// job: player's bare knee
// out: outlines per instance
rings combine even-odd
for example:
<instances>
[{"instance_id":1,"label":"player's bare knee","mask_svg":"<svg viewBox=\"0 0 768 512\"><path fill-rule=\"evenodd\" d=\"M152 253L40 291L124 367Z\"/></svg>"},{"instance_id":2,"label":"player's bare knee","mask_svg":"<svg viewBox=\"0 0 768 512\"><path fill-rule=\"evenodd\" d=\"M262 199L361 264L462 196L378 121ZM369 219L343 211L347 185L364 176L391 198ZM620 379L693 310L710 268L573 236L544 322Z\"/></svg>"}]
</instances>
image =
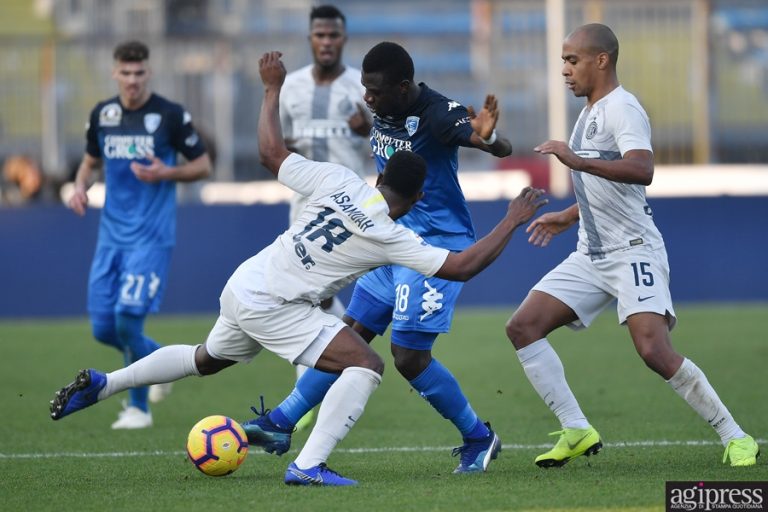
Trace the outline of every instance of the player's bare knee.
<instances>
[{"instance_id":1,"label":"player's bare knee","mask_svg":"<svg viewBox=\"0 0 768 512\"><path fill-rule=\"evenodd\" d=\"M638 354L643 360L646 365L652 370L660 374L665 366L664 361L664 351L656 344L650 341L647 341L636 345L636 347Z\"/></svg>"},{"instance_id":2,"label":"player's bare knee","mask_svg":"<svg viewBox=\"0 0 768 512\"><path fill-rule=\"evenodd\" d=\"M524 321L522 317L514 315L505 323L505 329L507 337L514 346L518 350L528 345L535 340L541 338L532 335L532 323Z\"/></svg>"},{"instance_id":3,"label":"player's bare knee","mask_svg":"<svg viewBox=\"0 0 768 512\"><path fill-rule=\"evenodd\" d=\"M383 375L384 369L384 362L382 358L375 352L371 350L370 353L365 356L360 364L356 365L373 371L379 374L379 375Z\"/></svg>"},{"instance_id":4,"label":"player's bare knee","mask_svg":"<svg viewBox=\"0 0 768 512\"><path fill-rule=\"evenodd\" d=\"M395 349L396 345L393 345L392 353L394 357L395 366L399 373L408 380L412 380L419 376L426 368L432 360L431 351L418 351L410 350L404 351Z\"/></svg>"},{"instance_id":5,"label":"player's bare knee","mask_svg":"<svg viewBox=\"0 0 768 512\"><path fill-rule=\"evenodd\" d=\"M195 363L199 374L203 376L211 375L217 373L221 370L235 364L235 361L224 360L213 358L206 350L204 345L200 345L195 352Z\"/></svg>"},{"instance_id":6,"label":"player's bare knee","mask_svg":"<svg viewBox=\"0 0 768 512\"><path fill-rule=\"evenodd\" d=\"M515 321L514 317L510 317L507 321L505 325L505 331L508 339L514 344L516 339L518 339L520 335L519 330L519 326Z\"/></svg>"}]
</instances>

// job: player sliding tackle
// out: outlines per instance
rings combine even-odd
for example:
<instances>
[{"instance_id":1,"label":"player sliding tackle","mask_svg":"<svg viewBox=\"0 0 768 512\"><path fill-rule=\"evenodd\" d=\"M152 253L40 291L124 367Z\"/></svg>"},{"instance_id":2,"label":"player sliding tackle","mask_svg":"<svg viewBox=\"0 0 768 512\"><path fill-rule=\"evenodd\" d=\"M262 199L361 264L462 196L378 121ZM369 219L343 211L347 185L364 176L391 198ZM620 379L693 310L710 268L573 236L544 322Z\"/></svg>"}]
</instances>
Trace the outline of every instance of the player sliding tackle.
<instances>
[{"instance_id":1,"label":"player sliding tackle","mask_svg":"<svg viewBox=\"0 0 768 512\"><path fill-rule=\"evenodd\" d=\"M424 159L409 151L398 152L390 159L375 188L369 186L352 171L340 165L310 161L286 149L279 121L279 96L286 72L278 52L269 52L259 60L259 70L265 89L258 129L260 160L283 184L310 198L307 207L295 223L269 246L239 266L225 286L220 299L220 315L203 346L177 345L164 347L128 367L106 374L93 369L82 370L73 382L57 392L49 407L54 421L132 387L174 381L193 375L211 375L236 363L253 359L264 347L294 364L302 364L341 375L330 388L319 410L317 422L306 443L285 474L285 483L299 485L353 485L358 483L329 469L325 463L335 445L343 438L362 413L367 400L379 384L384 365L378 354L354 331L335 316L325 313L318 304L373 267L390 264L405 265L426 275L461 281L468 280L493 262L507 244L516 228L530 219L547 200L540 197L544 191L526 187L509 205L504 217L488 235L459 254L428 245L411 230L393 222L408 212L421 197L426 170ZM499 112L494 108L482 110L483 121L495 125ZM497 454L489 449L487 458Z\"/></svg>"}]
</instances>

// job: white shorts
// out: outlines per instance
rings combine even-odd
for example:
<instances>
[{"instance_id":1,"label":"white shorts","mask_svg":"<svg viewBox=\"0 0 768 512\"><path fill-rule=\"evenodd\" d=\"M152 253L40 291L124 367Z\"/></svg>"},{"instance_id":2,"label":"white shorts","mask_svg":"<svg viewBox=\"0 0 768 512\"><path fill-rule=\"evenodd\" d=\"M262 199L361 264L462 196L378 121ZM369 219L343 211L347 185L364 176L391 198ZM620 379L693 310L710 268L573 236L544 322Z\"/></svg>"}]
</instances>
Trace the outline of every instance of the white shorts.
<instances>
[{"instance_id":1,"label":"white shorts","mask_svg":"<svg viewBox=\"0 0 768 512\"><path fill-rule=\"evenodd\" d=\"M224 289L220 298L220 314L206 341L207 353L214 358L243 362L248 362L264 348L293 363L313 367L334 337L345 325L340 319L308 303L283 303L269 295L257 295L257 299L247 306L241 304L228 285Z\"/></svg>"},{"instance_id":2,"label":"white shorts","mask_svg":"<svg viewBox=\"0 0 768 512\"><path fill-rule=\"evenodd\" d=\"M604 259L591 260L590 256L575 251L565 260L543 277L533 288L557 298L571 308L579 318L568 326L574 329L587 328L594 320L613 300L617 298L617 311L620 324L624 324L628 316L638 313L651 312L666 316L671 331L676 321L669 288L669 267L665 247L653 249L647 246L637 246L607 253Z\"/></svg>"}]
</instances>

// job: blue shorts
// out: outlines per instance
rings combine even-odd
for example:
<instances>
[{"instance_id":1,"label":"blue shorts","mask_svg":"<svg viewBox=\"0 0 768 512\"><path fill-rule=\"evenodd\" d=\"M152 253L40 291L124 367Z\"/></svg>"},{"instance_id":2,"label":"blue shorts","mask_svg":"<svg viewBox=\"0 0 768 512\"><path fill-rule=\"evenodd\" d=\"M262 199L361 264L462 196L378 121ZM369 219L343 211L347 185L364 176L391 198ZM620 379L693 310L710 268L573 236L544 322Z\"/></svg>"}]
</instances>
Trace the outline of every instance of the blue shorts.
<instances>
[{"instance_id":1,"label":"blue shorts","mask_svg":"<svg viewBox=\"0 0 768 512\"><path fill-rule=\"evenodd\" d=\"M119 249L108 247L97 247L91 267L88 289L88 312L93 313L123 313L139 316L144 316L158 311L166 285L167 277L172 251L171 247L131 249Z\"/></svg>"},{"instance_id":2,"label":"blue shorts","mask_svg":"<svg viewBox=\"0 0 768 512\"><path fill-rule=\"evenodd\" d=\"M393 331L407 331L423 333L443 333L449 331L457 299L463 286L461 282L450 281L434 277L428 278L411 269L398 266L380 267L358 279L346 314L377 334L382 335L391 321ZM413 348L399 341L393 336L392 343Z\"/></svg>"}]
</instances>

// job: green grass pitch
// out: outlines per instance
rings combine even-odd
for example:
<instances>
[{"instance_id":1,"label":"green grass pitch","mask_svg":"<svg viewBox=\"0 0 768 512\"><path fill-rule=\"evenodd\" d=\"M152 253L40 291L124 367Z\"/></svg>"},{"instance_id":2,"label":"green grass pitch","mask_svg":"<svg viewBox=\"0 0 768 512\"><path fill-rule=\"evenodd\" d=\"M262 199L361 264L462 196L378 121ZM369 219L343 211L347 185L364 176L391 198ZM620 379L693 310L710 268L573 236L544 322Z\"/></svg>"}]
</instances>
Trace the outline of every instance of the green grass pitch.
<instances>
[{"instance_id":1,"label":"green grass pitch","mask_svg":"<svg viewBox=\"0 0 768 512\"><path fill-rule=\"evenodd\" d=\"M504 449L485 475L452 475L456 462L449 451L461 442L456 432L395 372L385 337L373 343L388 364L381 387L374 393L361 420L330 458L329 466L362 483L356 488L294 488L282 484L284 470L308 435L305 431L294 435L294 450L280 458L253 450L237 473L223 478L209 478L196 471L183 454L186 435L194 423L208 414L224 414L241 420L249 417L261 394L272 407L293 387L294 371L287 363L265 352L249 365L238 365L208 378L189 378L177 383L170 398L152 408L156 426L149 430L112 432L109 427L120 408L120 395L58 422L50 421L47 404L56 389L69 382L81 367L112 370L122 365L118 353L93 341L86 320L0 321L0 344L2 348L0 446L0 500L3 510L289 511L320 510L390 511L515 510L663 510L665 480L768 480L768 452L752 468L734 468L721 464L722 450L715 434L660 378L647 369L635 353L626 329L617 325L614 311L603 314L591 329L579 333L560 329L550 339L562 359L572 388L592 423L601 433L606 446L596 457L583 457L559 469L538 469L532 459L554 440L546 435L560 427L526 380L503 328L510 309L459 309L451 333L440 338L434 353L457 377L474 408L500 435ZM768 305L679 306L679 325L673 333L674 347L699 365L740 424L768 449L768 414L766 381ZM216 319L212 316L178 317L159 316L148 320L146 332L164 344L202 342Z\"/></svg>"}]
</instances>

